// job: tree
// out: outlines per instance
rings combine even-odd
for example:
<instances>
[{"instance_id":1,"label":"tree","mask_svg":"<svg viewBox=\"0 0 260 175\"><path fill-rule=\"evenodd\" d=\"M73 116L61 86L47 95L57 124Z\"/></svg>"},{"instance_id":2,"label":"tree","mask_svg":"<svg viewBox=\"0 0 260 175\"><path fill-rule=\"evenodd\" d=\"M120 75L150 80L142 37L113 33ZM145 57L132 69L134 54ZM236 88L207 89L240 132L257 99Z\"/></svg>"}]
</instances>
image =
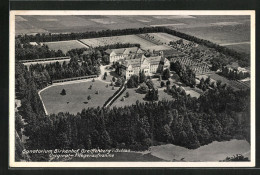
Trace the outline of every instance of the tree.
<instances>
[{"instance_id":1,"label":"tree","mask_svg":"<svg viewBox=\"0 0 260 175\"><path fill-rule=\"evenodd\" d=\"M112 78L113 83L114 82L116 81L116 80L114 76Z\"/></svg>"},{"instance_id":2,"label":"tree","mask_svg":"<svg viewBox=\"0 0 260 175\"><path fill-rule=\"evenodd\" d=\"M115 83L116 86L120 87L123 83L123 79L119 77Z\"/></svg>"},{"instance_id":3,"label":"tree","mask_svg":"<svg viewBox=\"0 0 260 175\"><path fill-rule=\"evenodd\" d=\"M128 81L127 82L127 87L130 88L134 88L138 87L138 76L136 75L132 75Z\"/></svg>"},{"instance_id":4,"label":"tree","mask_svg":"<svg viewBox=\"0 0 260 175\"><path fill-rule=\"evenodd\" d=\"M144 94L146 94L148 91L149 90L147 85L144 83L142 83L138 89L138 92Z\"/></svg>"},{"instance_id":5,"label":"tree","mask_svg":"<svg viewBox=\"0 0 260 175\"><path fill-rule=\"evenodd\" d=\"M160 85L162 86L160 87L163 87L165 86L165 84L162 80Z\"/></svg>"},{"instance_id":6,"label":"tree","mask_svg":"<svg viewBox=\"0 0 260 175\"><path fill-rule=\"evenodd\" d=\"M153 89L154 87L154 85L151 79L150 79L146 82L146 86L147 85L149 89Z\"/></svg>"},{"instance_id":7,"label":"tree","mask_svg":"<svg viewBox=\"0 0 260 175\"><path fill-rule=\"evenodd\" d=\"M139 83L141 83L145 82L147 78L144 72L145 71L141 71L139 74Z\"/></svg>"},{"instance_id":8,"label":"tree","mask_svg":"<svg viewBox=\"0 0 260 175\"><path fill-rule=\"evenodd\" d=\"M167 86L170 86L171 82L168 80L166 83Z\"/></svg>"},{"instance_id":9,"label":"tree","mask_svg":"<svg viewBox=\"0 0 260 175\"><path fill-rule=\"evenodd\" d=\"M65 89L62 89L61 93L59 94L63 95L66 95L66 93Z\"/></svg>"},{"instance_id":10,"label":"tree","mask_svg":"<svg viewBox=\"0 0 260 175\"><path fill-rule=\"evenodd\" d=\"M156 89L150 89L147 93L145 97L146 100L151 101L157 101L159 99L158 90L159 89L154 90Z\"/></svg>"},{"instance_id":11,"label":"tree","mask_svg":"<svg viewBox=\"0 0 260 175\"><path fill-rule=\"evenodd\" d=\"M169 69L165 69L163 72L162 78L165 80L168 80L170 77L170 73Z\"/></svg>"},{"instance_id":12,"label":"tree","mask_svg":"<svg viewBox=\"0 0 260 175\"><path fill-rule=\"evenodd\" d=\"M128 98L129 96L129 92L126 92L126 93L125 97Z\"/></svg>"}]
</instances>

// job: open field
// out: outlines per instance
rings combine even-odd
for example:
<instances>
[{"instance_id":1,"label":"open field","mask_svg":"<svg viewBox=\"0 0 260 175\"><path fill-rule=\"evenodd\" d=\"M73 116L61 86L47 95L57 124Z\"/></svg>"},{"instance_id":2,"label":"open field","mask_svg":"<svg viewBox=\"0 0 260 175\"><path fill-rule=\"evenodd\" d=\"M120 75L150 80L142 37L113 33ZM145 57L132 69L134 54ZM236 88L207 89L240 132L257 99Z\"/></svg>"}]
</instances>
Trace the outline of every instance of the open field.
<instances>
[{"instance_id":1,"label":"open field","mask_svg":"<svg viewBox=\"0 0 260 175\"><path fill-rule=\"evenodd\" d=\"M87 46L83 44L76 40L68 40L70 41L65 41L49 42L45 42L44 44L48 45L49 49L57 51L58 50L62 50L66 55L67 51L68 51L72 49L81 48L87 48Z\"/></svg>"},{"instance_id":2,"label":"open field","mask_svg":"<svg viewBox=\"0 0 260 175\"><path fill-rule=\"evenodd\" d=\"M53 113L57 114L59 112L69 112L75 114L79 111L80 113L83 108L94 107L98 107L98 106L102 107L105 102L105 100L112 96L114 92L119 88L117 87L116 86L114 91L111 86L107 87L105 87L107 84L97 80L93 83L90 79L89 81L72 84L67 84L55 86L48 88L40 93L44 104L49 114ZM66 89L66 95L60 95L62 89ZM91 100L86 100L89 95L91 96ZM95 94L95 93L98 89L99 93L100 94ZM90 85L93 85L92 89L89 89Z\"/></svg>"},{"instance_id":3,"label":"open field","mask_svg":"<svg viewBox=\"0 0 260 175\"><path fill-rule=\"evenodd\" d=\"M90 46L95 47L101 46L110 45L118 43L125 43L140 44L142 49L143 48L144 48L152 46L156 46L156 45L150 42L135 35L125 35L121 36L105 37L98 38L86 39L82 39L81 41L86 44Z\"/></svg>"}]
</instances>

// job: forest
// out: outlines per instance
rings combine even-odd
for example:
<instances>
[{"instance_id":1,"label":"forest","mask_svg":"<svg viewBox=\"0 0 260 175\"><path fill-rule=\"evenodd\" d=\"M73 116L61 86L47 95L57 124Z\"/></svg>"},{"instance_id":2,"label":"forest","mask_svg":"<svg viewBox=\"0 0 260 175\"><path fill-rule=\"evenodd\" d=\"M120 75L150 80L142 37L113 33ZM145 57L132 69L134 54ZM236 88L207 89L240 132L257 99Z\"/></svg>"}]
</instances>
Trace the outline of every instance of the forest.
<instances>
[{"instance_id":1,"label":"forest","mask_svg":"<svg viewBox=\"0 0 260 175\"><path fill-rule=\"evenodd\" d=\"M99 64L100 66L98 54L95 53L97 52L93 52L93 53L87 56L83 54L79 56L83 59L83 62L81 63L78 62L79 57L77 54L71 55L71 59L70 59L69 63L64 62L62 63L57 62L55 63L50 63L45 65L39 64L30 65L29 70L35 81L36 85L38 89L41 89L45 87L54 80L61 79L91 75L100 75L100 71Z\"/></svg>"},{"instance_id":2,"label":"forest","mask_svg":"<svg viewBox=\"0 0 260 175\"><path fill-rule=\"evenodd\" d=\"M162 101L141 103L137 101L134 105L122 107L104 108L88 108L75 115L67 113L52 114L48 116L45 115L41 102L37 93L37 87L33 77L23 65L18 63L16 66L16 86L17 98L21 99L22 105L19 109L19 114L24 118L26 123L24 134L30 138L25 145L26 149L68 149L72 148L77 149L83 148L87 149L94 148L127 148L133 150L146 150L149 146L166 143L170 143L186 147L192 149L197 148L202 145L208 144L215 140L220 141L234 139L246 139L250 142L250 91L234 91L230 88L219 83L216 87L207 91L198 99L192 98L179 88L172 86L167 93L171 94L175 100L171 101ZM30 155L30 160L45 161L49 159L44 155L41 156L37 155L38 156ZM17 126L17 132L21 133L21 128Z\"/></svg>"},{"instance_id":3,"label":"forest","mask_svg":"<svg viewBox=\"0 0 260 175\"><path fill-rule=\"evenodd\" d=\"M21 43L19 39L15 40L15 59L18 60L32 60L42 58L48 58L59 57L63 57L66 55L60 50L56 51L52 50L50 50L48 46L43 44L44 45L32 45L28 43Z\"/></svg>"}]
</instances>

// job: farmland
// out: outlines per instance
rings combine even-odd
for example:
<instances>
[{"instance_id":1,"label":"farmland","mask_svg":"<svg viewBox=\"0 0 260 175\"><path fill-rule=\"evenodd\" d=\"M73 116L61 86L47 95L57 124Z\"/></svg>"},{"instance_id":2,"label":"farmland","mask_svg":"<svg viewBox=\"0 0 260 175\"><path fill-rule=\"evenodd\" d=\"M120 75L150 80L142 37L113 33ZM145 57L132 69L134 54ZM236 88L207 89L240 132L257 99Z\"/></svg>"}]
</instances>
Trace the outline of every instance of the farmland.
<instances>
[{"instance_id":1,"label":"farmland","mask_svg":"<svg viewBox=\"0 0 260 175\"><path fill-rule=\"evenodd\" d=\"M198 16L190 15L176 15L172 16L168 15L160 16L161 15L153 16L142 15L134 16L120 16L86 15L80 16L64 15L55 16L51 15L45 16L35 15L33 16L28 15L24 16L16 16L16 34L56 33L64 33L109 30L129 28L129 24L131 24L131 28L138 28L154 26L165 26L179 31L185 33L220 44L250 41L250 20L249 16L213 16L206 16L202 15ZM249 44L246 45L230 45L228 47L240 52L250 53ZM163 34L159 34L158 38L164 38L166 44L172 38Z\"/></svg>"},{"instance_id":2,"label":"farmland","mask_svg":"<svg viewBox=\"0 0 260 175\"><path fill-rule=\"evenodd\" d=\"M98 107L98 106L102 107L106 99L107 99L119 88L115 86L115 90L112 90L111 86L106 87L107 83L97 80L94 82L90 81L92 80L87 80L86 82L82 82L70 84L63 84L56 86L51 87L41 92L41 96L44 104L49 114L54 113L56 114L60 112L69 112L75 114L79 111L80 113L83 108L94 107ZM62 89L65 89L66 93L66 95L60 95ZM90 94L91 98L89 101L87 98ZM90 88L89 90L90 85L93 85L91 90ZM97 89L99 92L99 94L96 94Z\"/></svg>"},{"instance_id":3,"label":"farmland","mask_svg":"<svg viewBox=\"0 0 260 175\"><path fill-rule=\"evenodd\" d=\"M60 50L62 50L66 55L67 51L68 51L72 49L81 48L87 48L87 46L83 44L76 40L68 40L70 41L65 41L49 42L45 42L44 44L48 45L49 49L57 51Z\"/></svg>"}]
</instances>

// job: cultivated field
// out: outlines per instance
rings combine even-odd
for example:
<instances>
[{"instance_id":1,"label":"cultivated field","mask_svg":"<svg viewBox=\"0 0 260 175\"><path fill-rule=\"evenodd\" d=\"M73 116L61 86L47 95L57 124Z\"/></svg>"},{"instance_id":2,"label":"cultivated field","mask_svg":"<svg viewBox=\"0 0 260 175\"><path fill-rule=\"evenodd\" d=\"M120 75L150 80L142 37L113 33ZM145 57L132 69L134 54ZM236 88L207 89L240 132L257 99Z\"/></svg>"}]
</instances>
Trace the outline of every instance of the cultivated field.
<instances>
[{"instance_id":1,"label":"cultivated field","mask_svg":"<svg viewBox=\"0 0 260 175\"><path fill-rule=\"evenodd\" d=\"M68 40L70 41L65 41L49 42L45 42L44 44L48 45L49 49L57 51L58 50L62 50L66 55L67 51L68 51L72 49L81 48L88 48L87 46L76 40Z\"/></svg>"},{"instance_id":2,"label":"cultivated field","mask_svg":"<svg viewBox=\"0 0 260 175\"><path fill-rule=\"evenodd\" d=\"M41 96L44 104L49 114L53 113L57 114L59 112L69 112L75 114L79 111L80 113L83 108L94 107L98 107L98 106L102 107L105 102L118 88L117 86L113 91L111 86L106 87L107 84L97 80L93 83L90 79L89 81L71 84L67 84L56 86L51 87L41 92ZM62 89L66 89L66 95L60 95ZM87 98L90 94L91 98L89 101ZM89 89L90 85L93 85L92 89ZM100 94L95 94L98 89L99 93Z\"/></svg>"},{"instance_id":3,"label":"cultivated field","mask_svg":"<svg viewBox=\"0 0 260 175\"><path fill-rule=\"evenodd\" d=\"M118 43L125 43L140 44L142 49L143 48L144 48L152 46L156 46L157 45L150 42L135 35L124 35L122 36L104 37L99 38L85 39L80 40L87 45L92 47L96 47L101 46L110 45Z\"/></svg>"}]
</instances>

